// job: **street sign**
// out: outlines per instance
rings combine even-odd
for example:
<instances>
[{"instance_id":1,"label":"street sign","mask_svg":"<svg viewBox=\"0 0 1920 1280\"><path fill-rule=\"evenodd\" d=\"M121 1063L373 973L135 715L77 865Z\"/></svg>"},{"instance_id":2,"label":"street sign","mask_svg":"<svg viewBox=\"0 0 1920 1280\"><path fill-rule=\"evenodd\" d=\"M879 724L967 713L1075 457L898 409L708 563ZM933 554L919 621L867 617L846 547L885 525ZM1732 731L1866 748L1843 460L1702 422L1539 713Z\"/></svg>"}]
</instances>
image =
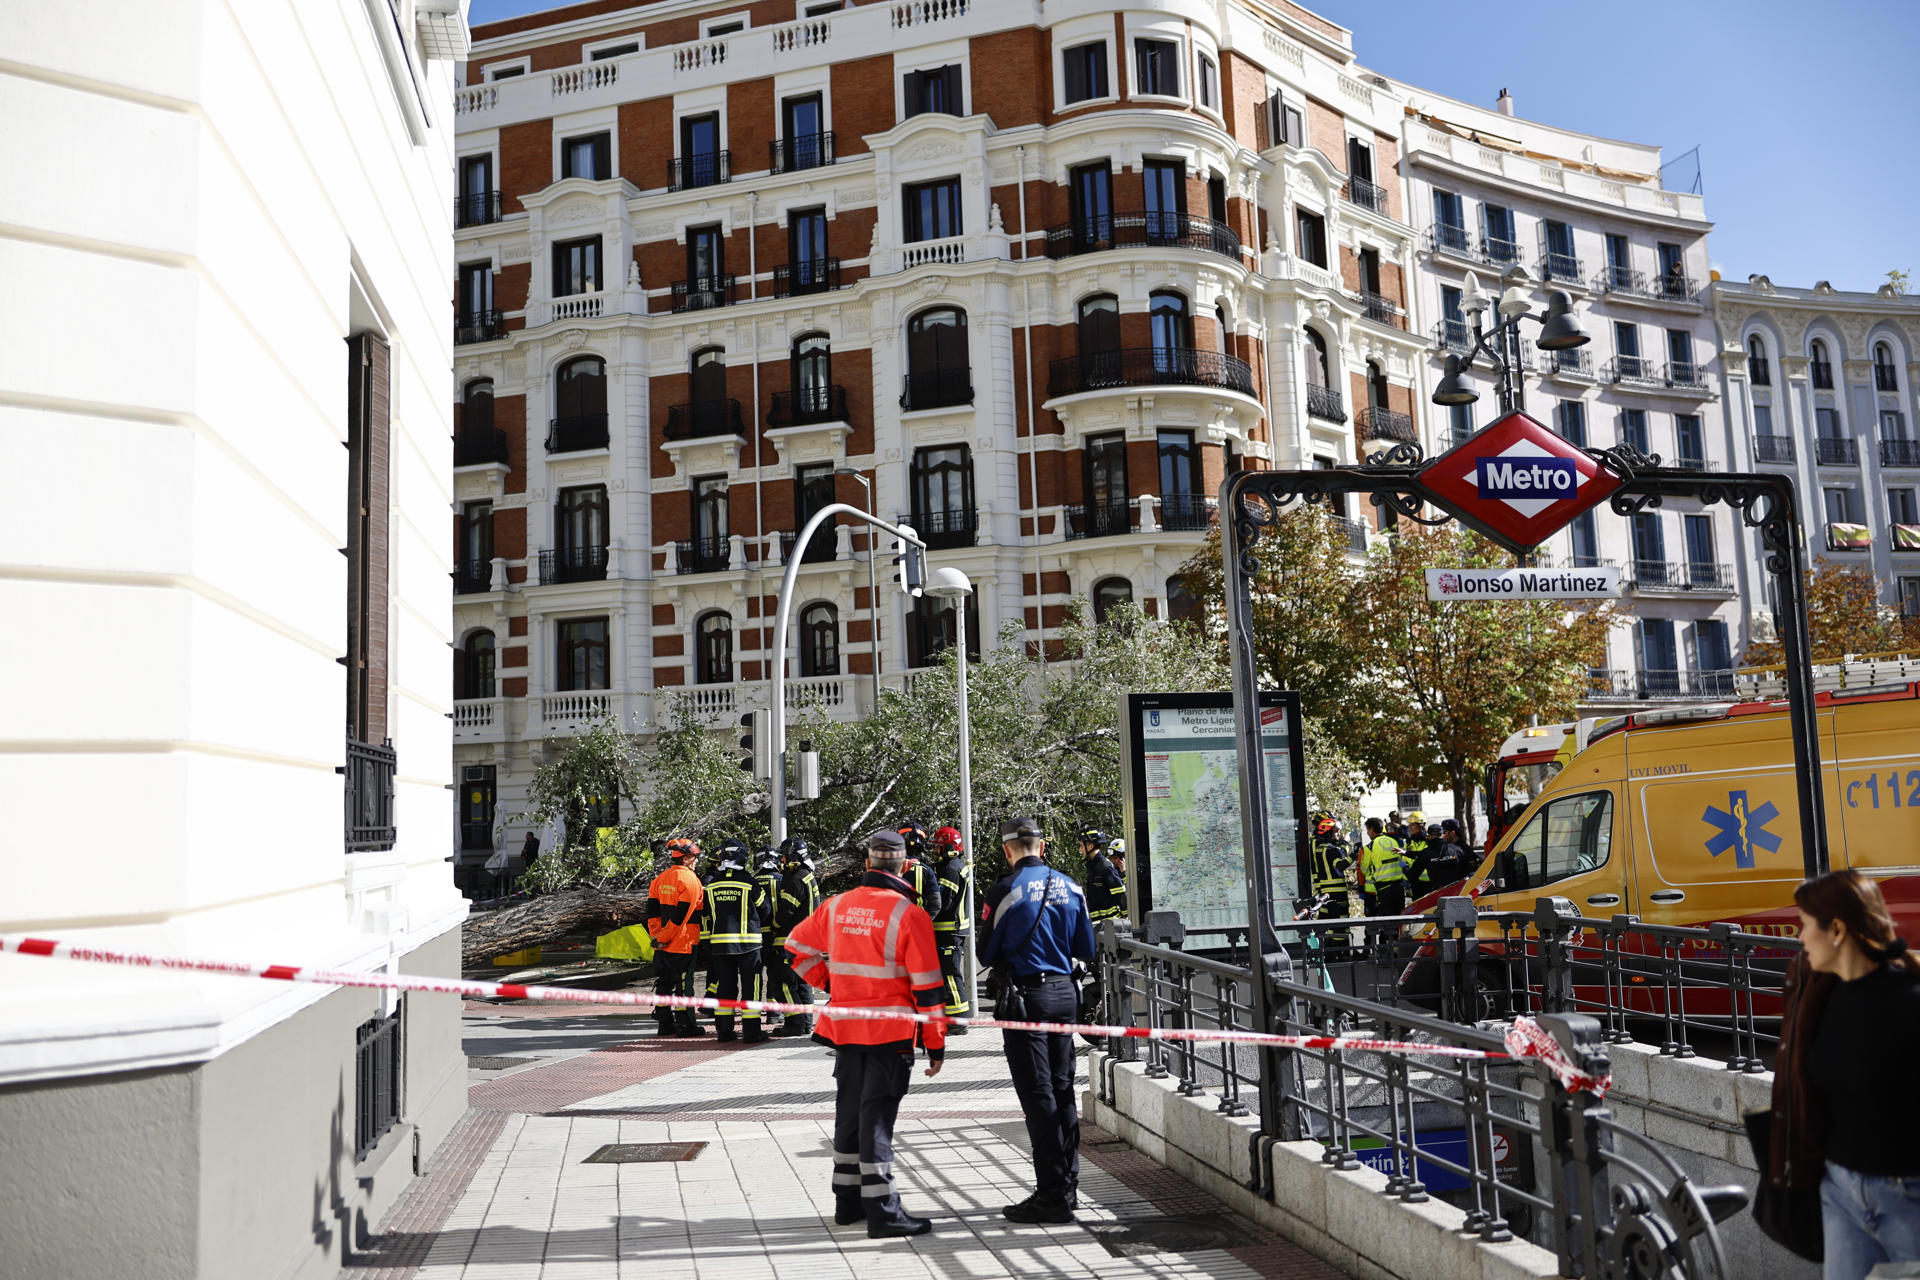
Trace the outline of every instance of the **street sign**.
<instances>
[{"instance_id":1,"label":"street sign","mask_svg":"<svg viewBox=\"0 0 1920 1280\"><path fill-rule=\"evenodd\" d=\"M1529 551L1582 513L1604 501L1622 485L1621 476L1527 415L1514 411L1425 466L1418 477L1437 504L1464 523L1518 554Z\"/></svg>"},{"instance_id":2,"label":"street sign","mask_svg":"<svg viewBox=\"0 0 1920 1280\"><path fill-rule=\"evenodd\" d=\"M1612 566L1586 568L1550 569L1530 568L1500 569L1425 569L1427 599L1431 601L1450 602L1489 600L1571 600L1622 597L1623 591L1619 568Z\"/></svg>"}]
</instances>

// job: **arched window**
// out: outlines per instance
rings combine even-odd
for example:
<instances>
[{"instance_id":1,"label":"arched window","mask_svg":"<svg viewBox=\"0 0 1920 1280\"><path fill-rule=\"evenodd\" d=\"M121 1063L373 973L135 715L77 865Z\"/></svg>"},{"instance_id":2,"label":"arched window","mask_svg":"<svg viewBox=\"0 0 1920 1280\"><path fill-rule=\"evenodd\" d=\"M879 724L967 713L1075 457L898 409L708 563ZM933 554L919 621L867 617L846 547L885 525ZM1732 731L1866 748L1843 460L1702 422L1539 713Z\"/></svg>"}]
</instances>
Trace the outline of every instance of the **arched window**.
<instances>
[{"instance_id":1,"label":"arched window","mask_svg":"<svg viewBox=\"0 0 1920 1280\"><path fill-rule=\"evenodd\" d=\"M1097 624L1104 626L1109 624L1114 609L1119 605L1130 602L1133 598L1131 584L1126 578L1111 577L1102 580L1095 585L1092 595L1094 618Z\"/></svg>"},{"instance_id":2,"label":"arched window","mask_svg":"<svg viewBox=\"0 0 1920 1280\"><path fill-rule=\"evenodd\" d=\"M495 637L490 630L478 630L468 635L461 648L456 666L455 699L487 699L495 696Z\"/></svg>"},{"instance_id":3,"label":"arched window","mask_svg":"<svg viewBox=\"0 0 1920 1280\"><path fill-rule=\"evenodd\" d=\"M830 340L824 333L802 334L792 345L791 368L793 403L793 422L800 424L830 420L833 416L830 362Z\"/></svg>"},{"instance_id":4,"label":"arched window","mask_svg":"<svg viewBox=\"0 0 1920 1280\"><path fill-rule=\"evenodd\" d=\"M1832 367L1828 355L1828 349L1824 341L1816 338L1810 343L1810 371L1812 384L1815 389L1832 389Z\"/></svg>"},{"instance_id":5,"label":"arched window","mask_svg":"<svg viewBox=\"0 0 1920 1280\"><path fill-rule=\"evenodd\" d=\"M733 679L733 636L731 615L723 611L712 611L701 616L696 623L696 682L702 684L718 684L731 683Z\"/></svg>"},{"instance_id":6,"label":"arched window","mask_svg":"<svg viewBox=\"0 0 1920 1280\"><path fill-rule=\"evenodd\" d=\"M907 351L908 369L901 408L911 410L972 403L966 312L954 307L936 307L914 315L907 324Z\"/></svg>"},{"instance_id":7,"label":"arched window","mask_svg":"<svg viewBox=\"0 0 1920 1280\"><path fill-rule=\"evenodd\" d=\"M693 437L738 434L738 410L727 398L727 372L724 347L710 346L693 351L689 359L688 403L685 409L685 426L679 425L680 410L676 408L669 414L668 437L675 438L677 432Z\"/></svg>"},{"instance_id":8,"label":"arched window","mask_svg":"<svg viewBox=\"0 0 1920 1280\"><path fill-rule=\"evenodd\" d=\"M1873 355L1876 391L1892 393L1898 391L1897 376L1891 345L1883 341L1875 344Z\"/></svg>"},{"instance_id":9,"label":"arched window","mask_svg":"<svg viewBox=\"0 0 1920 1280\"><path fill-rule=\"evenodd\" d=\"M488 377L469 381L463 389L460 427L462 431L472 430L487 431L494 427L493 382Z\"/></svg>"},{"instance_id":10,"label":"arched window","mask_svg":"<svg viewBox=\"0 0 1920 1280\"><path fill-rule=\"evenodd\" d=\"M1187 298L1178 292L1163 290L1153 292L1149 299L1150 332L1157 370L1164 372L1172 371L1180 357L1177 353L1190 351L1193 345L1191 317Z\"/></svg>"},{"instance_id":11,"label":"arched window","mask_svg":"<svg viewBox=\"0 0 1920 1280\"><path fill-rule=\"evenodd\" d=\"M1306 361L1306 377L1309 385L1325 388L1331 386L1328 347L1325 338L1316 330L1310 327L1305 330L1308 341L1305 349Z\"/></svg>"},{"instance_id":12,"label":"arched window","mask_svg":"<svg viewBox=\"0 0 1920 1280\"><path fill-rule=\"evenodd\" d=\"M1770 386L1770 370L1764 341L1760 335L1753 335L1747 341L1747 365L1750 382L1755 386Z\"/></svg>"},{"instance_id":13,"label":"arched window","mask_svg":"<svg viewBox=\"0 0 1920 1280\"><path fill-rule=\"evenodd\" d=\"M1124 385L1119 315L1117 298L1110 294L1096 294L1081 300L1078 306L1077 336L1079 348L1078 365L1079 381L1074 390L1088 390Z\"/></svg>"},{"instance_id":14,"label":"arched window","mask_svg":"<svg viewBox=\"0 0 1920 1280\"><path fill-rule=\"evenodd\" d=\"M1173 575L1167 579L1167 596L1169 621L1199 625L1203 620L1203 610L1199 600L1193 594L1186 578L1182 575Z\"/></svg>"},{"instance_id":15,"label":"arched window","mask_svg":"<svg viewBox=\"0 0 1920 1280\"><path fill-rule=\"evenodd\" d=\"M837 610L830 604L822 602L808 606L801 614L800 631L800 664L802 677L834 676L840 674Z\"/></svg>"},{"instance_id":16,"label":"arched window","mask_svg":"<svg viewBox=\"0 0 1920 1280\"><path fill-rule=\"evenodd\" d=\"M608 442L605 362L597 356L580 356L567 361L556 370L555 414L547 443L548 452L566 452L606 447Z\"/></svg>"}]
</instances>

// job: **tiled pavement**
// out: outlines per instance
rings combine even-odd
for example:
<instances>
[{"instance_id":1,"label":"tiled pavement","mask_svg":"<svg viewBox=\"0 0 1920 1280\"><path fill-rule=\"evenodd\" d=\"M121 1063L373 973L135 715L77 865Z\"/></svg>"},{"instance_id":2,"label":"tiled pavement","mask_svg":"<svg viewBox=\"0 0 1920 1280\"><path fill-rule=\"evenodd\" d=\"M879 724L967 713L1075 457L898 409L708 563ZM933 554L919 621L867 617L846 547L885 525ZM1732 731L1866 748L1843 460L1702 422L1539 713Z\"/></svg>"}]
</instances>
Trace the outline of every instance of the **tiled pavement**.
<instances>
[{"instance_id":1,"label":"tiled pavement","mask_svg":"<svg viewBox=\"0 0 1920 1280\"><path fill-rule=\"evenodd\" d=\"M908 1209L934 1218L934 1233L909 1241L870 1241L862 1227L835 1227L828 1179L832 1102L829 1054L815 1045L778 1040L752 1048L653 1038L650 1022L613 1022L581 1011L470 1005L467 1032L470 1053L531 1059L505 1068L473 1072L469 1111L424 1178L410 1190L342 1280L714 1280L920 1280L980 1280L1001 1276L1335 1280L1341 1273L1243 1218L1229 1214L1219 1202L1095 1128L1083 1131L1080 1223L1069 1226L1014 1226L999 1210L1031 1189L1031 1168L1015 1096L1004 1082L998 1032L953 1040L942 1075L927 1081L922 1063L900 1114L896 1171ZM705 1141L706 1148L691 1161L624 1165L582 1163L603 1143ZM1109 1251L1101 1235L1197 1223L1184 1251Z\"/></svg>"}]
</instances>

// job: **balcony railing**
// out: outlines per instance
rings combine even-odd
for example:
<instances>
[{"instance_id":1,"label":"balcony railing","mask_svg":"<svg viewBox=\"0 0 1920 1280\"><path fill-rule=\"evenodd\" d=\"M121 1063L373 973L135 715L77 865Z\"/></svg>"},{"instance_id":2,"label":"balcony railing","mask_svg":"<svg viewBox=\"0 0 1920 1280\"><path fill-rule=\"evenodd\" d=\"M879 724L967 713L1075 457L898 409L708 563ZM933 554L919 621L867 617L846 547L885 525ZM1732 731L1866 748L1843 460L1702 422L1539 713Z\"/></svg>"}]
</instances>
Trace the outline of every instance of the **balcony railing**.
<instances>
[{"instance_id":1,"label":"balcony railing","mask_svg":"<svg viewBox=\"0 0 1920 1280\"><path fill-rule=\"evenodd\" d=\"M1149 347L1086 353L1051 363L1048 396L1061 396L1090 391L1146 385L1188 385L1216 387L1253 395L1252 373L1246 362L1220 352L1190 348L1154 348Z\"/></svg>"},{"instance_id":2,"label":"balcony railing","mask_svg":"<svg viewBox=\"0 0 1920 1280\"><path fill-rule=\"evenodd\" d=\"M1884 439L1879 442L1879 453L1881 463L1886 466L1905 467L1920 467L1920 441L1909 439Z\"/></svg>"},{"instance_id":3,"label":"balcony railing","mask_svg":"<svg viewBox=\"0 0 1920 1280\"><path fill-rule=\"evenodd\" d=\"M709 309L730 305L733 300L736 277L732 272L714 275L694 277L674 282L671 287L673 313L680 313Z\"/></svg>"},{"instance_id":4,"label":"balcony railing","mask_svg":"<svg viewBox=\"0 0 1920 1280\"><path fill-rule=\"evenodd\" d=\"M394 785L397 767L397 756L390 740L382 745L364 743L350 737L346 739L345 765L341 770L345 779L345 847L348 852L392 849L396 838L394 815Z\"/></svg>"},{"instance_id":5,"label":"balcony railing","mask_svg":"<svg viewBox=\"0 0 1920 1280\"><path fill-rule=\"evenodd\" d=\"M481 593L491 590L491 569L492 563L490 559L462 559L456 562L453 573L454 589L457 594Z\"/></svg>"},{"instance_id":6,"label":"balcony railing","mask_svg":"<svg viewBox=\"0 0 1920 1280\"><path fill-rule=\"evenodd\" d=\"M1833 551L1870 551L1872 541L1871 532L1868 525L1852 522L1829 521L1826 526L1827 538L1827 549Z\"/></svg>"},{"instance_id":7,"label":"balcony railing","mask_svg":"<svg viewBox=\"0 0 1920 1280\"><path fill-rule=\"evenodd\" d=\"M1794 439L1790 436L1782 435L1756 434L1753 439L1756 462L1792 464L1795 460Z\"/></svg>"},{"instance_id":8,"label":"balcony railing","mask_svg":"<svg viewBox=\"0 0 1920 1280\"><path fill-rule=\"evenodd\" d=\"M1344 538L1349 551L1363 555L1367 552L1369 544L1369 528L1365 522L1342 516L1332 516L1331 522Z\"/></svg>"},{"instance_id":9,"label":"balcony railing","mask_svg":"<svg viewBox=\"0 0 1920 1280\"><path fill-rule=\"evenodd\" d=\"M1617 356L1603 367L1603 380L1614 383L1628 383L1648 385L1665 385L1656 362L1643 356L1622 354Z\"/></svg>"},{"instance_id":10,"label":"balcony railing","mask_svg":"<svg viewBox=\"0 0 1920 1280\"><path fill-rule=\"evenodd\" d=\"M1564 349L1540 352L1540 370L1544 376L1570 376L1588 378L1593 378L1593 368L1591 352L1583 349Z\"/></svg>"},{"instance_id":11,"label":"balcony railing","mask_svg":"<svg viewBox=\"0 0 1920 1280\"><path fill-rule=\"evenodd\" d=\"M1659 300L1689 303L1696 301L1697 290L1692 278L1681 272L1655 273L1649 282L1648 295Z\"/></svg>"},{"instance_id":12,"label":"balcony railing","mask_svg":"<svg viewBox=\"0 0 1920 1280\"><path fill-rule=\"evenodd\" d=\"M676 572L680 575L725 571L730 565L730 538L722 536L687 540L676 543Z\"/></svg>"},{"instance_id":13,"label":"balcony railing","mask_svg":"<svg viewBox=\"0 0 1920 1280\"><path fill-rule=\"evenodd\" d=\"M676 158L670 161L670 189L675 191L705 187L730 181L730 151L721 151Z\"/></svg>"},{"instance_id":14,"label":"balcony railing","mask_svg":"<svg viewBox=\"0 0 1920 1280\"><path fill-rule=\"evenodd\" d=\"M1645 289L1642 273L1625 266L1609 265L1593 278L1592 285L1596 292L1617 293L1640 293Z\"/></svg>"},{"instance_id":15,"label":"balcony railing","mask_svg":"<svg viewBox=\"0 0 1920 1280\"><path fill-rule=\"evenodd\" d=\"M848 420L844 387L836 384L821 386L803 387L796 391L774 392L767 421L770 426L779 427L806 425L825 422L844 422Z\"/></svg>"},{"instance_id":16,"label":"balcony railing","mask_svg":"<svg viewBox=\"0 0 1920 1280\"><path fill-rule=\"evenodd\" d=\"M1659 559L1653 560L1635 559L1629 562L1629 585L1634 590L1644 592L1683 592L1698 591L1722 593L1731 592L1734 588L1731 567L1725 563L1703 562L1672 562Z\"/></svg>"},{"instance_id":17,"label":"balcony railing","mask_svg":"<svg viewBox=\"0 0 1920 1280\"><path fill-rule=\"evenodd\" d=\"M1491 265L1503 267L1519 263L1523 257L1519 242L1484 235L1481 240L1481 259Z\"/></svg>"},{"instance_id":18,"label":"balcony railing","mask_svg":"<svg viewBox=\"0 0 1920 1280\"><path fill-rule=\"evenodd\" d=\"M1749 355L1746 360L1749 379L1753 386L1771 386L1770 363L1767 357Z\"/></svg>"},{"instance_id":19,"label":"balcony railing","mask_svg":"<svg viewBox=\"0 0 1920 1280\"><path fill-rule=\"evenodd\" d=\"M770 171L776 174L820 167L834 164L834 132L828 131L770 141Z\"/></svg>"},{"instance_id":20,"label":"balcony railing","mask_svg":"<svg viewBox=\"0 0 1920 1280\"><path fill-rule=\"evenodd\" d=\"M489 224L500 221L502 216L502 193L498 189L459 195L454 198L454 214L457 228Z\"/></svg>"},{"instance_id":21,"label":"balcony railing","mask_svg":"<svg viewBox=\"0 0 1920 1280\"><path fill-rule=\"evenodd\" d=\"M1399 304L1377 293L1364 289L1357 292L1355 296L1360 303L1366 318L1377 323L1398 327L1403 310Z\"/></svg>"},{"instance_id":22,"label":"balcony railing","mask_svg":"<svg viewBox=\"0 0 1920 1280\"><path fill-rule=\"evenodd\" d=\"M839 257L802 259L799 263L777 265L774 270L774 290L777 297L784 297L837 290L841 287Z\"/></svg>"},{"instance_id":23,"label":"balcony railing","mask_svg":"<svg viewBox=\"0 0 1920 1280\"><path fill-rule=\"evenodd\" d=\"M1474 339L1467 322L1463 319L1444 319L1436 323L1433 332L1433 343L1436 349L1464 355L1474 344Z\"/></svg>"},{"instance_id":24,"label":"balcony railing","mask_svg":"<svg viewBox=\"0 0 1920 1280\"><path fill-rule=\"evenodd\" d=\"M1859 461L1857 442L1851 438L1819 437L1815 439L1816 451L1816 460L1822 465L1834 465L1857 466Z\"/></svg>"},{"instance_id":25,"label":"balcony railing","mask_svg":"<svg viewBox=\"0 0 1920 1280\"><path fill-rule=\"evenodd\" d=\"M510 466L509 445L506 431L493 427L469 426L461 429L454 438L454 466L459 467L497 464Z\"/></svg>"},{"instance_id":26,"label":"balcony railing","mask_svg":"<svg viewBox=\"0 0 1920 1280\"><path fill-rule=\"evenodd\" d=\"M1809 365L1813 388L1831 390L1833 386L1832 364L1828 361L1820 360L1811 360Z\"/></svg>"},{"instance_id":27,"label":"balcony railing","mask_svg":"<svg viewBox=\"0 0 1920 1280\"><path fill-rule=\"evenodd\" d=\"M1067 527L1065 536L1068 541L1130 533L1133 529L1133 508L1130 500L1122 499L1099 503L1069 505L1064 508Z\"/></svg>"},{"instance_id":28,"label":"balcony railing","mask_svg":"<svg viewBox=\"0 0 1920 1280\"><path fill-rule=\"evenodd\" d=\"M1168 532L1203 532L1210 528L1217 517L1217 499L1190 494L1164 495L1158 500L1160 526Z\"/></svg>"},{"instance_id":29,"label":"balcony railing","mask_svg":"<svg viewBox=\"0 0 1920 1280\"><path fill-rule=\"evenodd\" d=\"M1706 386L1704 375L1699 365L1691 361L1668 361L1664 371L1664 383L1671 388L1687 390L1705 390Z\"/></svg>"},{"instance_id":30,"label":"balcony railing","mask_svg":"<svg viewBox=\"0 0 1920 1280\"><path fill-rule=\"evenodd\" d=\"M607 448L609 444L607 413L572 415L551 419L549 433L544 443L548 453L564 453Z\"/></svg>"},{"instance_id":31,"label":"balcony railing","mask_svg":"<svg viewBox=\"0 0 1920 1280\"><path fill-rule=\"evenodd\" d=\"M1682 454L1675 457L1670 464L1673 468L1699 472L1708 472L1720 470L1720 463L1716 460L1710 460L1703 457Z\"/></svg>"},{"instance_id":32,"label":"balcony railing","mask_svg":"<svg viewBox=\"0 0 1920 1280\"><path fill-rule=\"evenodd\" d=\"M925 542L929 549L950 549L972 546L976 544L978 520L976 507L968 506L939 510L917 510L899 515L899 520L912 526Z\"/></svg>"},{"instance_id":33,"label":"balcony railing","mask_svg":"<svg viewBox=\"0 0 1920 1280\"><path fill-rule=\"evenodd\" d=\"M837 552L837 535L833 524L829 523L817 529L802 558L802 563L815 563L835 560ZM779 536L780 560L783 565L792 562L794 545L798 537L798 530L781 532Z\"/></svg>"},{"instance_id":34,"label":"balcony railing","mask_svg":"<svg viewBox=\"0 0 1920 1280\"><path fill-rule=\"evenodd\" d=\"M1893 366L1878 364L1874 365L1874 374L1876 390L1883 393L1894 393L1898 391L1897 372Z\"/></svg>"},{"instance_id":35,"label":"balcony railing","mask_svg":"<svg viewBox=\"0 0 1920 1280\"><path fill-rule=\"evenodd\" d=\"M733 399L714 399L688 402L670 407L664 433L665 439L670 441L742 435L743 431L739 400Z\"/></svg>"},{"instance_id":36,"label":"balcony railing","mask_svg":"<svg viewBox=\"0 0 1920 1280\"><path fill-rule=\"evenodd\" d=\"M1338 390L1309 382L1307 386L1307 409L1309 416L1337 423L1347 422L1342 395Z\"/></svg>"},{"instance_id":37,"label":"balcony railing","mask_svg":"<svg viewBox=\"0 0 1920 1280\"><path fill-rule=\"evenodd\" d=\"M1058 258L1131 246L1175 247L1214 253L1238 261L1242 257L1240 236L1225 225L1208 218L1178 213L1156 212L1125 212L1087 216L1049 229L1046 235L1048 257Z\"/></svg>"},{"instance_id":38,"label":"balcony railing","mask_svg":"<svg viewBox=\"0 0 1920 1280\"><path fill-rule=\"evenodd\" d=\"M1370 405L1359 410L1358 425L1363 430L1363 439L1418 442L1418 435L1411 415L1381 407Z\"/></svg>"},{"instance_id":39,"label":"balcony railing","mask_svg":"<svg viewBox=\"0 0 1920 1280\"><path fill-rule=\"evenodd\" d=\"M1586 702L1629 702L1674 699L1704 699L1729 698L1735 695L1734 672L1729 669L1647 669L1631 670L1596 668L1591 670Z\"/></svg>"},{"instance_id":40,"label":"balcony railing","mask_svg":"<svg viewBox=\"0 0 1920 1280\"><path fill-rule=\"evenodd\" d=\"M539 584L546 585L605 580L610 556L606 546L569 546L542 550L538 554Z\"/></svg>"},{"instance_id":41,"label":"balcony railing","mask_svg":"<svg viewBox=\"0 0 1920 1280\"><path fill-rule=\"evenodd\" d=\"M1430 227L1429 242L1434 252L1448 252L1463 256L1474 256L1474 236L1464 227L1442 222Z\"/></svg>"},{"instance_id":42,"label":"balcony railing","mask_svg":"<svg viewBox=\"0 0 1920 1280\"><path fill-rule=\"evenodd\" d=\"M1548 252L1542 255L1539 261L1539 274L1544 281L1577 284L1581 282L1583 273L1578 255Z\"/></svg>"},{"instance_id":43,"label":"balcony railing","mask_svg":"<svg viewBox=\"0 0 1920 1280\"><path fill-rule=\"evenodd\" d=\"M969 365L911 372L905 375L900 407L908 411L972 404L974 395Z\"/></svg>"},{"instance_id":44,"label":"balcony railing","mask_svg":"<svg viewBox=\"0 0 1920 1280\"><path fill-rule=\"evenodd\" d=\"M465 345L498 339L507 336L502 312L497 309L456 314L454 340L456 345Z\"/></svg>"},{"instance_id":45,"label":"balcony railing","mask_svg":"<svg viewBox=\"0 0 1920 1280\"><path fill-rule=\"evenodd\" d=\"M1357 177L1350 177L1341 194L1350 202L1376 212L1384 212L1387 207L1387 194L1385 189L1365 179Z\"/></svg>"}]
</instances>

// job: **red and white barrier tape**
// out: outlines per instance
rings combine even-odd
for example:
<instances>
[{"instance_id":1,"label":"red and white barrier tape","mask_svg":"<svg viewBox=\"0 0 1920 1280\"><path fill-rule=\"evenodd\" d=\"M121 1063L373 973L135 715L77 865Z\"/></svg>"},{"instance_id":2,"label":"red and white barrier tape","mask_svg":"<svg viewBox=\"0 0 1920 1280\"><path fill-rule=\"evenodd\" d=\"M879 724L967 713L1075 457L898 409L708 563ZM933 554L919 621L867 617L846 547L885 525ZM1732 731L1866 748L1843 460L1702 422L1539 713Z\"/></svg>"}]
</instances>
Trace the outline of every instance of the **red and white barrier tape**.
<instances>
[{"instance_id":1,"label":"red and white barrier tape","mask_svg":"<svg viewBox=\"0 0 1920 1280\"><path fill-rule=\"evenodd\" d=\"M1594 1091L1604 1097L1612 1078L1582 1074L1555 1039L1530 1018L1518 1018L1506 1035L1507 1053L1448 1045L1351 1035L1331 1036L1289 1035L1230 1029L1145 1027L1037 1022L981 1018L951 1018L939 1011L804 1005L784 1002L659 995L627 991L601 991L407 975L330 970L288 965L254 965L235 961L131 951L39 938L0 934L0 952L136 967L198 972L334 986L449 994L477 998L522 999L556 1002L811 1015L825 1011L835 1018L905 1018L920 1023L1118 1038L1241 1044L1275 1048L1392 1053L1469 1060L1536 1058L1569 1089Z\"/></svg>"}]
</instances>

